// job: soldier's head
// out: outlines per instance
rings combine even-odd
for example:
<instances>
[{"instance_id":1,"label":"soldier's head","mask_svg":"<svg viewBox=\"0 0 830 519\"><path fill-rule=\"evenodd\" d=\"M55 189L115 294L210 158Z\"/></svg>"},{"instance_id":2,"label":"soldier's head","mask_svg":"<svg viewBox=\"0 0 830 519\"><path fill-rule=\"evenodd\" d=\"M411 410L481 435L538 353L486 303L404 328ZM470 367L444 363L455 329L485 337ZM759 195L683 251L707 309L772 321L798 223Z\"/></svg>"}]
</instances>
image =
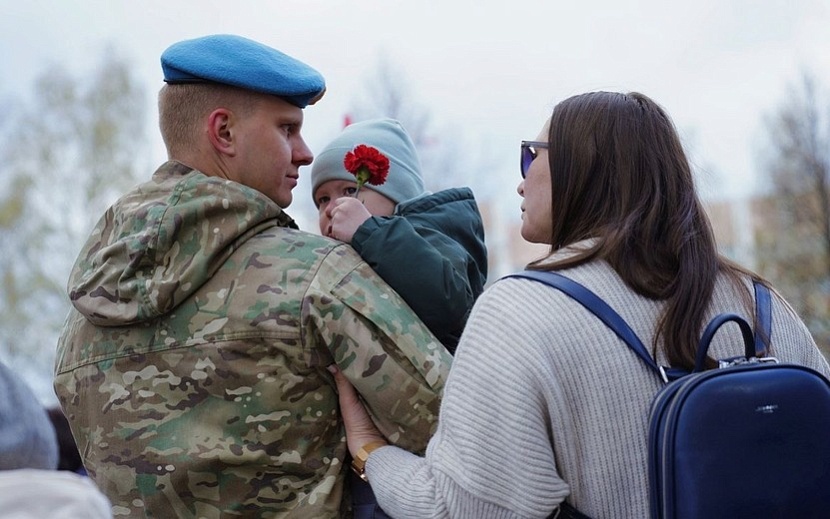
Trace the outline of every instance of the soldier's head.
<instances>
[{"instance_id":1,"label":"soldier's head","mask_svg":"<svg viewBox=\"0 0 830 519\"><path fill-rule=\"evenodd\" d=\"M159 120L161 133L171 160L178 160L208 175L226 178L256 189L282 207L287 207L292 202L292 191L297 183L299 166L311 164L313 157L301 135L304 108L318 100L325 91L324 79L318 72L304 63L260 43L234 35L214 35L176 43L162 54L161 60L166 84L159 93Z\"/></svg>"}]
</instances>

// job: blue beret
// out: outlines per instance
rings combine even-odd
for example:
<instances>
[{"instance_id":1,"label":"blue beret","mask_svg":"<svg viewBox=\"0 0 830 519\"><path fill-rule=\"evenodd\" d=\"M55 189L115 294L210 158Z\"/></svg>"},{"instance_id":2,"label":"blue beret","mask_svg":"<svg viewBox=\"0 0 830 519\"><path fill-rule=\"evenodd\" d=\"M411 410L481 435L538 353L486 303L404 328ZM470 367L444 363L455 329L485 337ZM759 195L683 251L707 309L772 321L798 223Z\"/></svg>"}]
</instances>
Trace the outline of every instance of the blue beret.
<instances>
[{"instance_id":1,"label":"blue beret","mask_svg":"<svg viewBox=\"0 0 830 519\"><path fill-rule=\"evenodd\" d=\"M174 43L161 54L161 62L165 80L168 84L210 82L225 84L280 97L301 108L316 102L325 93L325 81L321 74L306 64L275 49L249 39L234 35L212 35Z\"/></svg>"}]
</instances>

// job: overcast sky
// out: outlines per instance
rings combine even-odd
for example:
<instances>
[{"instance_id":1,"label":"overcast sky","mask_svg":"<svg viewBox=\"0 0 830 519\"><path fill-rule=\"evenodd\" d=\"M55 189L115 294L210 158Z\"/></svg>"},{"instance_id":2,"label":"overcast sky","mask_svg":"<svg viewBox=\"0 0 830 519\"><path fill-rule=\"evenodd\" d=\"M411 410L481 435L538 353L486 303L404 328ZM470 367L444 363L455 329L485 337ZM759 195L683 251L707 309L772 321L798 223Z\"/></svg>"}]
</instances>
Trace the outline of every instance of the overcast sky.
<instances>
[{"instance_id":1,"label":"overcast sky","mask_svg":"<svg viewBox=\"0 0 830 519\"><path fill-rule=\"evenodd\" d=\"M175 41L213 33L234 33L262 41L303 60L323 72L329 88L323 101L306 111L306 139L316 151L338 132L343 118L383 55L404 72L409 92L431 112L439 138L453 139L451 128L460 128L473 145L488 146L499 163L488 175L515 187L518 141L534 138L553 104L571 95L596 89L642 91L667 108L681 131L707 193L732 194L752 189L763 116L778 106L803 69L813 72L825 87L830 85L830 3L818 0L701 0L678 2L662 0L569 2L553 0L514 1L446 0L427 2L389 0L276 0L225 2L202 0L71 0L0 0L0 43L4 73L0 82L0 95L30 88L33 77L51 65L60 64L78 75L99 63L104 46L112 45L136 66L136 72L153 97L161 84L160 53ZM164 159L153 112L150 128L158 163Z\"/></svg>"},{"instance_id":2,"label":"overcast sky","mask_svg":"<svg viewBox=\"0 0 830 519\"><path fill-rule=\"evenodd\" d=\"M32 88L34 77L59 64L76 76L93 71L108 44L136 67L135 73L148 91L149 137L153 145L149 163L161 163L165 158L158 133L154 97L162 82L159 55L175 41L216 33L235 33L269 44L312 65L326 77L328 90L323 100L306 111L305 138L316 151L339 132L344 115L363 93L382 56L403 72L408 92L432 114L434 138L459 144L458 153L477 165L483 155L493 159L486 171L471 171L503 189L499 204L518 220L517 171L519 140L535 138L554 104L568 96L592 90L642 91L664 106L674 118L699 174L699 182L708 196L736 196L754 190L757 149L763 141L762 119L784 100L789 86L799 80L802 71L811 71L825 88L830 87L830 2L819 0L570 1L544 0L498 2L494 0L240 0L234 3L205 0L0 0L0 101L23 95ZM310 205L306 170L290 213L297 216L297 204Z\"/></svg>"}]
</instances>

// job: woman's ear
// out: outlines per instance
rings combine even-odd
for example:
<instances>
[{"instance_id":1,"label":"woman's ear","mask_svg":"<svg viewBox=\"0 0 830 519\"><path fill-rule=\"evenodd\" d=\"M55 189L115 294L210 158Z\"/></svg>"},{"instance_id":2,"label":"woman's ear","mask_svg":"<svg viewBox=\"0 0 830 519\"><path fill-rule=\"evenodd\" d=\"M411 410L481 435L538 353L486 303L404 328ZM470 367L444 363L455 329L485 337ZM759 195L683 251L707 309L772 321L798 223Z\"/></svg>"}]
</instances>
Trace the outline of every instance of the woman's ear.
<instances>
[{"instance_id":1,"label":"woman's ear","mask_svg":"<svg viewBox=\"0 0 830 519\"><path fill-rule=\"evenodd\" d=\"M208 125L208 138L211 144L217 153L224 155L233 156L236 154L235 143L233 137L232 127L235 119L233 112L225 108L218 108L209 114Z\"/></svg>"}]
</instances>

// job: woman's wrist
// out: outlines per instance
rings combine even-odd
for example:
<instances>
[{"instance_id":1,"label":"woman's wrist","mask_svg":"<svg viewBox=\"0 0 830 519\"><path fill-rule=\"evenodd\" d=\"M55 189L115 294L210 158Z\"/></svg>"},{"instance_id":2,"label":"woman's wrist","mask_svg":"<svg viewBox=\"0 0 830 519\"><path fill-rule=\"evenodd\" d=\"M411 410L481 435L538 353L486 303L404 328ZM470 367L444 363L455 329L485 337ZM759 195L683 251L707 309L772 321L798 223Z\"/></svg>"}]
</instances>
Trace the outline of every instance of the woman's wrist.
<instances>
[{"instance_id":1,"label":"woman's wrist","mask_svg":"<svg viewBox=\"0 0 830 519\"><path fill-rule=\"evenodd\" d=\"M351 465L355 473L363 480L368 482L368 479L365 473L365 466L369 456L373 451L389 444L384 440L373 440L360 447L353 457Z\"/></svg>"}]
</instances>

